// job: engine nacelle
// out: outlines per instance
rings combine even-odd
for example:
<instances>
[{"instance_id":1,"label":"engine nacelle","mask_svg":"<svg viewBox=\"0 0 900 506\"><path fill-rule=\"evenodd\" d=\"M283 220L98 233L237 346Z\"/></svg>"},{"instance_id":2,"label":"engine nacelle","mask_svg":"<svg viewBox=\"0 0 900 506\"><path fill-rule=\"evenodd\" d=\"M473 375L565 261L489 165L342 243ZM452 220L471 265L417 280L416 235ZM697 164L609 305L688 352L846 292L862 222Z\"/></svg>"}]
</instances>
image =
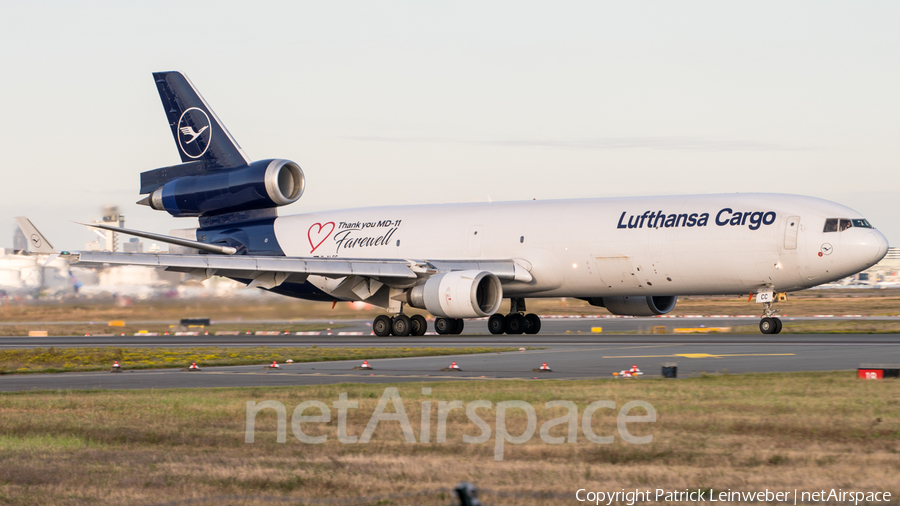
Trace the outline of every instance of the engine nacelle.
<instances>
[{"instance_id":1,"label":"engine nacelle","mask_svg":"<svg viewBox=\"0 0 900 506\"><path fill-rule=\"evenodd\" d=\"M297 164L288 160L276 159L256 161L247 166L231 169L222 169L195 175L186 175L171 180L152 191L148 203L153 209L164 210L175 217L185 217L211 215L256 209L271 208L290 204L298 200L304 191L305 179L303 172Z\"/></svg>"},{"instance_id":2,"label":"engine nacelle","mask_svg":"<svg viewBox=\"0 0 900 506\"><path fill-rule=\"evenodd\" d=\"M414 287L407 292L407 302L410 306L427 310L435 316L454 318L471 318L488 316L498 311L503 297L502 286L498 277L492 273L484 271L467 270L465 271L453 271L432 276L424 284Z\"/></svg>"},{"instance_id":3,"label":"engine nacelle","mask_svg":"<svg viewBox=\"0 0 900 506\"><path fill-rule=\"evenodd\" d=\"M616 315L637 316L651 316L669 313L675 307L677 300L677 296L625 296L623 297L595 297L586 299L591 305L604 307L612 313Z\"/></svg>"}]
</instances>

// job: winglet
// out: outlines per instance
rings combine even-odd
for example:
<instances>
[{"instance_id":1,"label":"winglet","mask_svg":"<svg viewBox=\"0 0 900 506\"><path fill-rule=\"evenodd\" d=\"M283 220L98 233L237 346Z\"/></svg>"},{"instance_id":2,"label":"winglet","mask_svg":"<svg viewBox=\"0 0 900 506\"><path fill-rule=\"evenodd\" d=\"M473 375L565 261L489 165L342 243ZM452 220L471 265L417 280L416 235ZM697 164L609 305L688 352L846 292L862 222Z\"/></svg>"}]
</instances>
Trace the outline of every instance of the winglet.
<instances>
[{"instance_id":1,"label":"winglet","mask_svg":"<svg viewBox=\"0 0 900 506\"><path fill-rule=\"evenodd\" d=\"M27 217L15 217L16 220L20 228L27 239L29 246L29 251L36 253L57 253L56 251L50 243L33 224Z\"/></svg>"}]
</instances>

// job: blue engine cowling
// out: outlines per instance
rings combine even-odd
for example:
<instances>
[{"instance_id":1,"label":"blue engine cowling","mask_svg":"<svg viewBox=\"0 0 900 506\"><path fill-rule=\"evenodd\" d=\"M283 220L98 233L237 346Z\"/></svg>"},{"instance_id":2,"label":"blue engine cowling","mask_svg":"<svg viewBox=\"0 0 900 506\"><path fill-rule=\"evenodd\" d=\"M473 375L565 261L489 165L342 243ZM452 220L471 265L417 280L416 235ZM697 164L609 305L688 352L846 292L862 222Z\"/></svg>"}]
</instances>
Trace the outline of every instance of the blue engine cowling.
<instances>
[{"instance_id":1,"label":"blue engine cowling","mask_svg":"<svg viewBox=\"0 0 900 506\"><path fill-rule=\"evenodd\" d=\"M164 210L176 217L193 217L256 209L271 208L290 204L298 200L304 191L305 177L300 167L292 161L280 159L256 161L247 166L230 169L215 170L196 175L187 175L170 180L152 192L149 199L149 204L153 209Z\"/></svg>"}]
</instances>

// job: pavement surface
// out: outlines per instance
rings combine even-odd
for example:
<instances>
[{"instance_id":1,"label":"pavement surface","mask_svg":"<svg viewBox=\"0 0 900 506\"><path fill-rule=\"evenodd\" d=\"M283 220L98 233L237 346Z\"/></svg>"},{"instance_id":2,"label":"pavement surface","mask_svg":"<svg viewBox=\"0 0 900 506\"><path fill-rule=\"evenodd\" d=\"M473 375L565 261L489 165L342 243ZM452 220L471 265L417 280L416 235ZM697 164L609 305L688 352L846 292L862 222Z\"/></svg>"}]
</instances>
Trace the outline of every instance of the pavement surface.
<instances>
[{"instance_id":1,"label":"pavement surface","mask_svg":"<svg viewBox=\"0 0 900 506\"><path fill-rule=\"evenodd\" d=\"M602 337L603 341L614 338L626 343L635 338L646 339L646 336L609 336L616 333L651 334L655 327L665 327L666 335L657 337L666 343L676 337L682 342L686 339L695 339L696 334L672 336L672 332L679 328L729 327L748 326L755 334L760 317L723 317L630 318L626 317L542 318L542 332L535 336L496 336L489 333L486 319L467 320L465 330L461 336L438 336L432 332L425 336L399 339L392 337L379 338L371 334L371 320L313 320L308 323L339 324L343 327L301 335L227 335L167 336L115 335L28 337L0 337L0 349L57 346L107 346L130 347L167 346L275 346L341 345L392 346L418 344L449 346L467 346L500 342L555 342L581 336ZM898 321L900 317L811 317L781 318L786 328L796 321ZM786 335L768 336L756 334L758 341L783 342L792 338ZM260 321L256 324L289 323L286 321ZM252 331L254 322L246 322L248 330ZM754 339L754 333L741 339ZM460 339L462 344L453 344Z\"/></svg>"},{"instance_id":2,"label":"pavement surface","mask_svg":"<svg viewBox=\"0 0 900 506\"><path fill-rule=\"evenodd\" d=\"M803 335L719 334L697 335L614 335L590 333L590 327L598 325L594 320L559 324L572 327L569 333L508 336L477 335L382 338L366 335L300 336L208 336L112 337L87 343L81 338L0 338L3 347L21 347L24 342L31 346L100 345L156 345L183 346L187 345L370 346L400 347L431 346L453 347L486 346L539 347L544 349L489 354L369 360L372 371L356 371L359 361L282 364L276 371L260 365L205 368L200 372L186 372L173 369L128 371L114 374L107 372L11 375L0 376L0 391L79 389L155 389L211 387L239 387L352 383L384 383L451 380L480 381L487 379L523 380L544 379L567 380L613 378L612 373L637 365L648 377L660 377L663 362L677 362L679 378L709 372L735 373L846 370L856 369L861 363L900 363L900 334L817 334ZM461 369L457 372L442 371L455 360ZM546 362L553 372L532 372ZM272 357L280 362L290 357Z\"/></svg>"}]
</instances>

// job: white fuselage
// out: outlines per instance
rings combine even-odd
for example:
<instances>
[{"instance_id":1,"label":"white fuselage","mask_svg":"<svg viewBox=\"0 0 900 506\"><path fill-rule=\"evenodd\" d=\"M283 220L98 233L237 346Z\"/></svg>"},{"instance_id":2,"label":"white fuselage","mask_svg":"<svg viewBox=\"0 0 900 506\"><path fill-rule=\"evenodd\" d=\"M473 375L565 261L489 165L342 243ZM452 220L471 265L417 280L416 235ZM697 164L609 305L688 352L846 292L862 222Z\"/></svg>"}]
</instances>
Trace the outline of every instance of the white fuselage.
<instances>
[{"instance_id":1,"label":"white fuselage","mask_svg":"<svg viewBox=\"0 0 900 506\"><path fill-rule=\"evenodd\" d=\"M840 204L816 198L781 194L721 194L707 195L398 206L342 210L278 217L275 222L275 235L285 255L354 258L407 258L412 260L513 259L533 275L530 282L514 281L503 284L504 295L519 297L590 297L652 295L736 294L772 289L784 293L844 278L877 263L887 252L887 239L874 228L852 227L839 232L823 232L826 219L863 219L859 213ZM313 275L309 281L320 286Z\"/></svg>"}]
</instances>

